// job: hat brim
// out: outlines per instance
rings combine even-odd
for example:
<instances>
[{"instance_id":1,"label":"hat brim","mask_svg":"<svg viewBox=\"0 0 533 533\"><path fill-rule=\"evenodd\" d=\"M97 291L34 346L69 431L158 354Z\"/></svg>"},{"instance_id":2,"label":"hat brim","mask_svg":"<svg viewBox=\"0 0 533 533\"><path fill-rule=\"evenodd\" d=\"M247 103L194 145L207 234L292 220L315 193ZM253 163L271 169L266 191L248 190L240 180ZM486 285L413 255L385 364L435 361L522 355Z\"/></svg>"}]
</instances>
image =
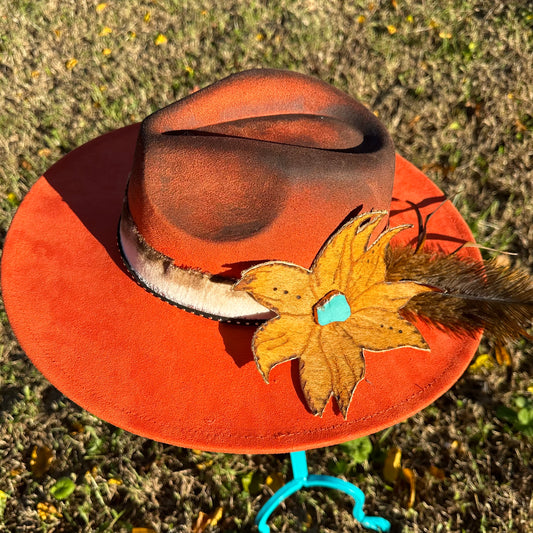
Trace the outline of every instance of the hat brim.
<instances>
[{"instance_id":1,"label":"hat brim","mask_svg":"<svg viewBox=\"0 0 533 533\"><path fill-rule=\"evenodd\" d=\"M233 453L278 453L331 445L367 435L406 419L447 391L465 370L478 345L478 339L451 336L435 328L417 324L432 350L428 352L404 348L382 353L366 353L366 376L356 389L346 421L332 399L321 418L313 416L307 408L300 389L297 360L273 368L267 385L257 370L250 347L254 328L218 323L174 307L148 293L133 280L124 267L116 242L117 227L139 127L134 124L98 138L69 153L38 180L21 204L6 238L2 263L2 285L4 301L11 325L23 349L46 378L69 398L99 418L139 435L178 446ZM404 239L415 239L418 229L415 204L424 216L435 210L444 199L442 193L424 174L398 155L390 224L412 223L414 228L405 232ZM433 246L452 252L463 242L474 240L467 226L451 203L447 201L431 218L428 241ZM479 258L478 250L471 248L464 252Z\"/></svg>"}]
</instances>

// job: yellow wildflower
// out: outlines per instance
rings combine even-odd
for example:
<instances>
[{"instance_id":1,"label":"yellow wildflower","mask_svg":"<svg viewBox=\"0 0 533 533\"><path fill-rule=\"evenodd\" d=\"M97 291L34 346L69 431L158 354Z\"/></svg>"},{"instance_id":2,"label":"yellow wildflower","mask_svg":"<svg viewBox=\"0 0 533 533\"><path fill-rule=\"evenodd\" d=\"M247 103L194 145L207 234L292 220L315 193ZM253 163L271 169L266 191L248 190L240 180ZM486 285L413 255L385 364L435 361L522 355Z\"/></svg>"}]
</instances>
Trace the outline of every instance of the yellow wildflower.
<instances>
[{"instance_id":1,"label":"yellow wildflower","mask_svg":"<svg viewBox=\"0 0 533 533\"><path fill-rule=\"evenodd\" d=\"M10 192L7 196L7 200L13 205L17 205L18 203L18 199L16 195L14 193Z\"/></svg>"},{"instance_id":2,"label":"yellow wildflower","mask_svg":"<svg viewBox=\"0 0 533 533\"><path fill-rule=\"evenodd\" d=\"M154 42L156 46L159 46L167 43L168 40L166 36L162 34L159 34L156 38Z\"/></svg>"},{"instance_id":3,"label":"yellow wildflower","mask_svg":"<svg viewBox=\"0 0 533 533\"><path fill-rule=\"evenodd\" d=\"M493 358L490 354L485 353L477 356L474 362L469 366L468 371L475 373L483 369L489 370L494 368L495 362Z\"/></svg>"},{"instance_id":4,"label":"yellow wildflower","mask_svg":"<svg viewBox=\"0 0 533 533\"><path fill-rule=\"evenodd\" d=\"M37 504L37 512L42 521L47 520L53 518L58 518L62 516L62 514L58 510L53 504L45 503L46 502L41 502Z\"/></svg>"}]
</instances>

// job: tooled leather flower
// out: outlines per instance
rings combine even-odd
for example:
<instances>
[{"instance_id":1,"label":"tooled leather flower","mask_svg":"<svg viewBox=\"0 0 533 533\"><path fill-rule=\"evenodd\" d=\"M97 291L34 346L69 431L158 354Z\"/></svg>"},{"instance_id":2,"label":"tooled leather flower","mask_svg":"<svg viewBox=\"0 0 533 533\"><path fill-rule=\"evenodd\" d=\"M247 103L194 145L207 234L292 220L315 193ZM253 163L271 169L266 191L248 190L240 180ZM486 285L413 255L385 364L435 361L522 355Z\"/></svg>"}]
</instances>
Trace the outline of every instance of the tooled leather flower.
<instances>
[{"instance_id":1,"label":"tooled leather flower","mask_svg":"<svg viewBox=\"0 0 533 533\"><path fill-rule=\"evenodd\" d=\"M379 352L401 347L409 347L428 350L427 344L415 326L400 315L399 310L415 296L434 289L411 281L387 282L385 254L392 237L409 226L402 226L385 230L374 242L370 243L373 233L387 212L375 212L361 215L351 220L333 235L318 254L309 270L298 265L275 261L263 263L246 270L233 289L248 292L261 304L275 312L277 316L259 327L253 338L253 353L258 368L267 383L271 369L278 364L298 358L301 384L308 406L315 415L321 416L332 394L336 399L341 412L345 419L353 394L365 371L364 351Z\"/></svg>"}]
</instances>

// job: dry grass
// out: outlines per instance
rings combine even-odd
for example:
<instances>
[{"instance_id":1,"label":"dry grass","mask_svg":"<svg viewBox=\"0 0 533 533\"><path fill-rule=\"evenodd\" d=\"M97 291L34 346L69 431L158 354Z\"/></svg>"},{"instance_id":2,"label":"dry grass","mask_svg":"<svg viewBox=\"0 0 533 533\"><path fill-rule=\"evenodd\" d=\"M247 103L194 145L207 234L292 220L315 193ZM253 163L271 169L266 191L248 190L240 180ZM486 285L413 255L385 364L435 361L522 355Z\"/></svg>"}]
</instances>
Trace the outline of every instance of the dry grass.
<instances>
[{"instance_id":1,"label":"dry grass","mask_svg":"<svg viewBox=\"0 0 533 533\"><path fill-rule=\"evenodd\" d=\"M289 68L317 76L356 96L374 110L390 129L399 152L423 169L451 196L483 245L517 253L513 260L526 268L533 267L533 188L531 140L533 88L532 13L527 1L365 1L273 0L266 9L261 1L211 0L110 1L98 12L96 0L0 0L0 235L2 242L18 203L38 176L69 150L106 131L128 124L212 81L239 70L261 66ZM225 515L213 531L251 530L255 515L269 493L265 478L276 471L290 475L287 457L239 456L197 453L167 446L125 433L77 408L41 377L18 347L2 313L0 468L0 527L7 531L130 531L134 527L150 527L158 531L190 531L200 511L208 513L222 505ZM451 392L411 420L372 437L374 451L366 463L345 468L345 475L368 493L366 511L391 518L394 531L533 532L532 442L518 427L495 416L499 407L513 407L516 398L531 398L532 347L521 343L513 349L514 372L509 376L504 368L464 376ZM349 499L334 493L306 492L291 499L273 521L277 531L358 531L351 517ZM404 463L418 474L417 498L413 509L405 509L403 488L388 490L381 474L384 452L393 444L403 449ZM309 454L310 469L318 474L350 458L338 446ZM48 472L39 478L32 474L30 460L34 445L51 447L55 457ZM68 499L58 502L49 491L63 475L75 480L76 489ZM62 516L39 517L38 503L54 504ZM256 471L252 494L242 490L242 478ZM439 481L428 473L431 465L444 469L446 479ZM167 43L155 46L159 33L167 37ZM70 70L65 65L74 57L78 63Z\"/></svg>"}]
</instances>

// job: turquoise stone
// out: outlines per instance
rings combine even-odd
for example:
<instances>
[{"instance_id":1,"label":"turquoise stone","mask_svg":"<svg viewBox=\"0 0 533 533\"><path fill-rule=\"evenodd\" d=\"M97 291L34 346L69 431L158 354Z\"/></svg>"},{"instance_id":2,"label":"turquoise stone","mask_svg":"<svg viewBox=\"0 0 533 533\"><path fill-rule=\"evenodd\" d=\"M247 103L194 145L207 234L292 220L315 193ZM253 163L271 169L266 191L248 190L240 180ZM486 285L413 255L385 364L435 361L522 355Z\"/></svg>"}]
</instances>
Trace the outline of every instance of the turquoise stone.
<instances>
[{"instance_id":1,"label":"turquoise stone","mask_svg":"<svg viewBox=\"0 0 533 533\"><path fill-rule=\"evenodd\" d=\"M324 326L333 322L344 322L350 317L351 313L350 307L344 294L340 293L336 293L331 296L323 298L315 307L315 313L316 319L319 325Z\"/></svg>"}]
</instances>

